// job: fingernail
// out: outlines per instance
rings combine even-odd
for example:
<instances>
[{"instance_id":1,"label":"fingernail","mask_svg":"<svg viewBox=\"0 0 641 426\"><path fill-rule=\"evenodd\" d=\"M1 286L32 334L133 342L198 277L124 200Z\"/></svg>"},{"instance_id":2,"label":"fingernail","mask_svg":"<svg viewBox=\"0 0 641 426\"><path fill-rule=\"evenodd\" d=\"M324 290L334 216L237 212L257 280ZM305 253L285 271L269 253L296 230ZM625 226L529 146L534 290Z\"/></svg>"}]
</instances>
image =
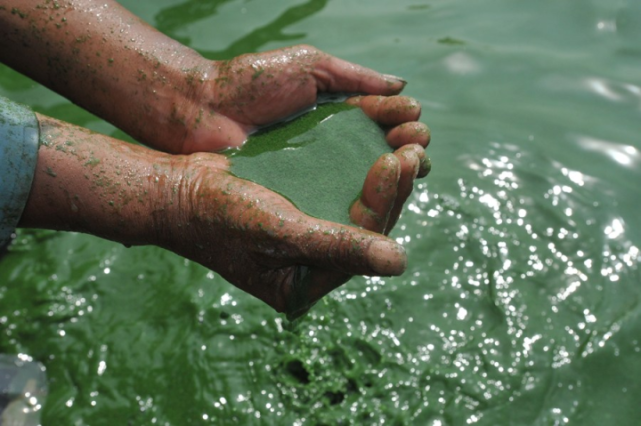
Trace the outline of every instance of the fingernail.
<instances>
[{"instance_id":1,"label":"fingernail","mask_svg":"<svg viewBox=\"0 0 641 426\"><path fill-rule=\"evenodd\" d=\"M387 80L391 80L394 82L402 83L402 84L404 88L407 84L407 81L404 79L400 77L393 75L389 74L385 74L384 76Z\"/></svg>"},{"instance_id":2,"label":"fingernail","mask_svg":"<svg viewBox=\"0 0 641 426\"><path fill-rule=\"evenodd\" d=\"M405 271L407 264L407 259L405 249L401 246L393 242L380 240L372 242L368 249L368 260L370 268L379 276L393 276L400 275Z\"/></svg>"}]
</instances>

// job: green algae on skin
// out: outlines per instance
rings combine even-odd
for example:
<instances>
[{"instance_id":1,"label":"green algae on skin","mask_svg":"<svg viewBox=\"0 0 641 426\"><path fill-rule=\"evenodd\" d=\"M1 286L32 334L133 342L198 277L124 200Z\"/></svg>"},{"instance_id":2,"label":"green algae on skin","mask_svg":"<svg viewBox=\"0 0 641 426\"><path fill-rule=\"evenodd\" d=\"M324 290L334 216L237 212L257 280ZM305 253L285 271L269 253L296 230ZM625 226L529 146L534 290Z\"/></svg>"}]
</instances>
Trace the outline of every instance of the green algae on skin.
<instances>
[{"instance_id":1,"label":"green algae on skin","mask_svg":"<svg viewBox=\"0 0 641 426\"><path fill-rule=\"evenodd\" d=\"M251 137L242 148L225 152L231 161L231 171L235 176L252 181L268 188L286 197L300 210L311 216L344 224L350 225L349 209L359 196L368 171L380 156L391 151L386 141L384 133L376 123L370 119L359 109L343 103L322 104L315 110L292 122L279 125Z\"/></svg>"}]
</instances>

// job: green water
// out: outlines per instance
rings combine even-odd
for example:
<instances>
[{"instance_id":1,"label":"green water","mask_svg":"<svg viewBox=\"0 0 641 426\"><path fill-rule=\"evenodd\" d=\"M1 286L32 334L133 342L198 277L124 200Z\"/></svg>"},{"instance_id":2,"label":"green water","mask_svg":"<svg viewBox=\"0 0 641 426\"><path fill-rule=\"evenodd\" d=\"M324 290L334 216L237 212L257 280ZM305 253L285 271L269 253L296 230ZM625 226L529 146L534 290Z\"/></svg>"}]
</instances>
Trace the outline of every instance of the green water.
<instances>
[{"instance_id":1,"label":"green water","mask_svg":"<svg viewBox=\"0 0 641 426\"><path fill-rule=\"evenodd\" d=\"M323 300L293 331L270 309L224 282L218 275L157 248L125 248L83 235L22 232L11 253L0 262L0 353L25 353L47 365L50 393L43 415L44 425L157 424L201 424L636 425L641 417L641 282L640 263L641 143L641 3L635 0L421 1L188 1L122 2L170 35L215 58L306 42L340 56L408 79L407 93L421 100L434 139L428 150L435 166L427 180L419 182L393 235L407 247L410 267L404 276L392 279L356 278ZM121 137L122 133L13 72L0 67L0 93L53 116Z\"/></svg>"}]
</instances>

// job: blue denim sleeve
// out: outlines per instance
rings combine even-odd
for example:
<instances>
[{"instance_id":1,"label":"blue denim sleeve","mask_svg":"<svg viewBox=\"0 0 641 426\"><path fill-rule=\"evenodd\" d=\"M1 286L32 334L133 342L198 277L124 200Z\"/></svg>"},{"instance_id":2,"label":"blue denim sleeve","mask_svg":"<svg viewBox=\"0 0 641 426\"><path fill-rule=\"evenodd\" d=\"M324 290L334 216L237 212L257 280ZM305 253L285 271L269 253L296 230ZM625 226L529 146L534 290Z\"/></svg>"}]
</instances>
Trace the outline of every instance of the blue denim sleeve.
<instances>
[{"instance_id":1,"label":"blue denim sleeve","mask_svg":"<svg viewBox=\"0 0 641 426\"><path fill-rule=\"evenodd\" d=\"M39 141L39 128L36 116L30 109L0 96L0 248L8 244L21 216L28 198L35 171Z\"/></svg>"}]
</instances>

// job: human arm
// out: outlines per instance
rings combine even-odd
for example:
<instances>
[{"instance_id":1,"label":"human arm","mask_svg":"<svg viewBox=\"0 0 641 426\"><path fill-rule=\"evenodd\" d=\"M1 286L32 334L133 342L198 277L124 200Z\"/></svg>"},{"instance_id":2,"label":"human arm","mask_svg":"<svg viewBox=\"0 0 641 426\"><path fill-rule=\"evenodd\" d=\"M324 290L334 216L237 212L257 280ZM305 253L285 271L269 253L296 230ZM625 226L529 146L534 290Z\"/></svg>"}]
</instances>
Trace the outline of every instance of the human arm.
<instances>
[{"instance_id":1,"label":"human arm","mask_svg":"<svg viewBox=\"0 0 641 426\"><path fill-rule=\"evenodd\" d=\"M138 140L166 152L185 153L212 151L241 144L250 132L261 126L280 120L315 104L318 92L360 92L377 95L396 95L405 86L403 81L338 59L309 46L300 46L257 54L244 55L229 61L208 61L193 50L162 34L112 0L45 1L41 0L0 0L0 60L61 94L127 132ZM427 132L423 124L413 121L395 132L410 135Z\"/></svg>"}]
</instances>

